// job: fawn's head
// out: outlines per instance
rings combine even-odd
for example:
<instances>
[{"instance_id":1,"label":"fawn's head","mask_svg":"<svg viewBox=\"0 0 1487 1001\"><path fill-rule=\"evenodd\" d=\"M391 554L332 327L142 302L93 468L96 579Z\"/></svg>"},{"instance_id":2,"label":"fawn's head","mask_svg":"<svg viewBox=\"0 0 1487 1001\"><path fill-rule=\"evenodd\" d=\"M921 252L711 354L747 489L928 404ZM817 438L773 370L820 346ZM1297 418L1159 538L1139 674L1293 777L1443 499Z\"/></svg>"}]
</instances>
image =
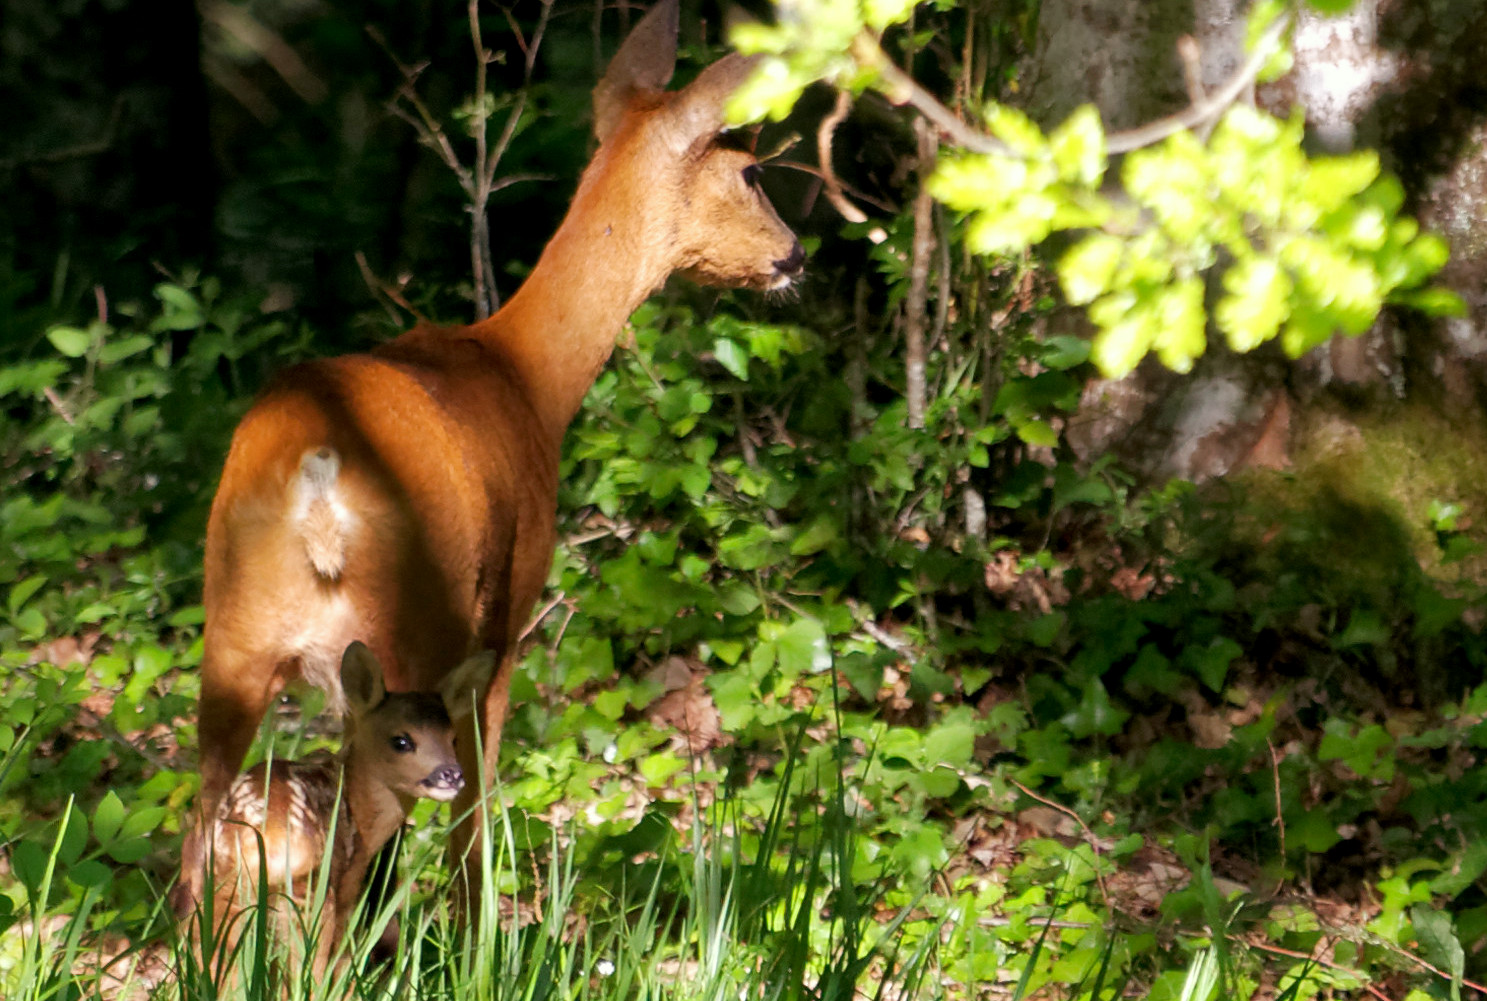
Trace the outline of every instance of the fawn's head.
<instances>
[{"instance_id":1,"label":"fawn's head","mask_svg":"<svg viewBox=\"0 0 1487 1001\"><path fill-rule=\"evenodd\" d=\"M730 96L751 72L755 60L732 54L707 67L688 87L673 93L664 92L674 70L678 23L677 0L661 0L626 38L594 92L595 133L601 144L596 163L605 160L627 176L614 178L613 197L645 207L656 224L647 237L668 247L668 267L704 284L771 290L785 289L801 271L806 256L791 230L781 221L758 184L760 166L752 153L730 142L724 127L723 111Z\"/></svg>"},{"instance_id":2,"label":"fawn's head","mask_svg":"<svg viewBox=\"0 0 1487 1001\"><path fill-rule=\"evenodd\" d=\"M472 712L471 694L484 692L493 667L493 655L487 653L468 659L446 677L441 693L389 692L385 690L381 665L366 646L358 641L349 644L342 658L341 679L348 706L344 743L348 763L366 780L380 784L400 796L451 801L466 782L456 756L453 719Z\"/></svg>"}]
</instances>

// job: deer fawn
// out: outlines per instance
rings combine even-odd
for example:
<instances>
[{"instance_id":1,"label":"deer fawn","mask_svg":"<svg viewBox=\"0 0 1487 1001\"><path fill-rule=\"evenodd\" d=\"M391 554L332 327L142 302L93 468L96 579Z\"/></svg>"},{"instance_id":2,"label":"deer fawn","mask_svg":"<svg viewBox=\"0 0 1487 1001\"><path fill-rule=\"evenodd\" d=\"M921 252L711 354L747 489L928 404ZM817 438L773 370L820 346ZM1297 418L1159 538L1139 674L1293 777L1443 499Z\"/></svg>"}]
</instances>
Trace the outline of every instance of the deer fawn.
<instances>
[{"instance_id":1,"label":"deer fawn","mask_svg":"<svg viewBox=\"0 0 1487 1001\"><path fill-rule=\"evenodd\" d=\"M676 59L677 0L662 0L632 31L594 92L595 131L600 144L562 223L525 283L497 314L472 326L417 328L368 353L309 362L287 370L263 393L236 430L209 519L205 556L205 626L199 730L201 787L198 818L214 816L270 701L288 680L301 676L339 699L334 660L351 639L363 640L385 666L389 689L432 692L471 651L492 650L498 665L478 712L486 775L493 774L519 635L543 587L553 552L559 449L568 425L634 309L676 271L707 284L774 290L786 288L803 267L803 250L758 188L756 158L721 139L723 105L754 64L734 54L715 62L683 91L664 92ZM182 886L195 891L201 839L187 838ZM461 731L460 761L467 774L476 771L474 719Z\"/></svg>"},{"instance_id":2,"label":"deer fawn","mask_svg":"<svg viewBox=\"0 0 1487 1001\"><path fill-rule=\"evenodd\" d=\"M316 902L315 883L325 878L313 966L322 975L353 911L371 860L401 827L415 797L451 801L466 782L455 755L453 718L473 712L472 692L488 683L494 660L488 653L468 659L447 677L443 694L389 693L384 686L381 666L365 645L354 641L345 651L339 675L347 709L341 753L261 764L238 776L225 795L206 836L214 883L211 916L217 953L231 958L243 908L257 899L260 877L269 893L278 931L292 949L295 937L292 909L310 917Z\"/></svg>"}]
</instances>

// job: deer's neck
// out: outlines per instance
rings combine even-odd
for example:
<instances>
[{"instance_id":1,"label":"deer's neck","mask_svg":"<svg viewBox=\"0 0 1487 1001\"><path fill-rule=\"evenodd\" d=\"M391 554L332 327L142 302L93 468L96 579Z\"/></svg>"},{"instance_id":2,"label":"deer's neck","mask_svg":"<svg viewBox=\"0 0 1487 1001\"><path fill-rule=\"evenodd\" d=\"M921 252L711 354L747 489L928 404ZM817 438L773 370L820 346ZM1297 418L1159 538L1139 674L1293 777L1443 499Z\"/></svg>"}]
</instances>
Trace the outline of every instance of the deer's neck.
<instances>
[{"instance_id":1,"label":"deer's neck","mask_svg":"<svg viewBox=\"0 0 1487 1001\"><path fill-rule=\"evenodd\" d=\"M653 221L656 192L635 192L638 180L616 175L609 165L618 159L602 149L586 171L568 213L524 284L499 312L469 331L507 356L523 376L547 431L559 440L611 352L630 314L665 280L670 271L670 234Z\"/></svg>"},{"instance_id":2,"label":"deer's neck","mask_svg":"<svg viewBox=\"0 0 1487 1001\"><path fill-rule=\"evenodd\" d=\"M336 828L337 858L350 857L346 870L335 883L338 894L350 899L342 903L354 903L372 859L395 834L407 816L406 805L398 795L370 776L365 775L354 757L345 762L342 798L345 806L341 824Z\"/></svg>"}]
</instances>

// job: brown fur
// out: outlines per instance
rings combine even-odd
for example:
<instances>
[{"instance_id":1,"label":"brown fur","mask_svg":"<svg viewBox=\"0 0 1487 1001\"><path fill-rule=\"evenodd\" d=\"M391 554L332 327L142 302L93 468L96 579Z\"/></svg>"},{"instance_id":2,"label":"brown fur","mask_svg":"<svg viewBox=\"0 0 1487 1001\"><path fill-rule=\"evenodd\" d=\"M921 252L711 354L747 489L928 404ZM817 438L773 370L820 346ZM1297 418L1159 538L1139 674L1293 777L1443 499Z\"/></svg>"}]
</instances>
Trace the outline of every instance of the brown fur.
<instances>
[{"instance_id":1,"label":"brown fur","mask_svg":"<svg viewBox=\"0 0 1487 1001\"><path fill-rule=\"evenodd\" d=\"M289 369L263 394L236 431L208 522L205 566L206 625L199 727L202 816L213 816L270 701L288 680L301 676L326 689L339 704L333 660L351 639L363 639L385 666L391 690L432 690L470 651L491 650L499 666L479 711L487 776L494 768L519 634L544 585L553 549L559 450L565 430L632 311L675 271L711 284L773 289L787 286L804 259L798 243L745 173L755 162L750 154L717 144L723 104L750 67L734 55L708 67L690 87L672 94L655 89L670 78L676 39L676 0L663 0L632 32L596 93L596 133L602 141L565 218L524 285L497 315L469 327L419 327L373 352L311 362ZM325 490L347 515L336 523L339 558L314 550L292 515L306 455L332 453L339 470ZM190 893L200 850L188 841L181 885ZM474 774L473 740L464 741L460 761Z\"/></svg>"},{"instance_id":2,"label":"brown fur","mask_svg":"<svg viewBox=\"0 0 1487 1001\"><path fill-rule=\"evenodd\" d=\"M236 779L221 802L207 847L213 878L212 924L220 955L231 956L242 929L241 911L257 900L260 878L268 890L276 932L291 951L301 941L300 922L312 919L317 881L324 875L326 888L318 920L314 972L322 976L343 936L371 861L404 822L414 797L452 800L465 782L455 754L452 716L471 713L470 691L486 685L494 661L488 654L470 659L449 676L445 695L386 692L380 665L364 645L353 642L344 653L341 674L349 708L341 753L259 764Z\"/></svg>"}]
</instances>

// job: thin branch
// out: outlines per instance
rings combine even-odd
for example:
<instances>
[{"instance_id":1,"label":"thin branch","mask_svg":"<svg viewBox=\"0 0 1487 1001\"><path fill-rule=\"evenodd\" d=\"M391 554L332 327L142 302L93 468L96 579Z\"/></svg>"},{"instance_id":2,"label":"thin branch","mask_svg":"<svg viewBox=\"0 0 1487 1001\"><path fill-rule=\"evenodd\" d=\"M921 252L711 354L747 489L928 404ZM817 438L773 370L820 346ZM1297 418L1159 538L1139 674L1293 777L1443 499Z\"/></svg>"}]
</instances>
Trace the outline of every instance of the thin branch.
<instances>
[{"instance_id":1,"label":"thin branch","mask_svg":"<svg viewBox=\"0 0 1487 1001\"><path fill-rule=\"evenodd\" d=\"M1246 946L1277 955L1304 960L1333 971L1344 973L1357 978L1364 990L1380 1001L1392 1001L1389 997L1370 984L1364 982L1367 975L1359 970L1327 960L1318 956L1267 944L1238 940Z\"/></svg>"},{"instance_id":2,"label":"thin branch","mask_svg":"<svg viewBox=\"0 0 1487 1001\"><path fill-rule=\"evenodd\" d=\"M1010 778L1011 783L1029 797L1071 818L1079 825L1096 859L1096 864L1092 867L1106 911L1114 911L1104 879L1098 864L1101 854L1097 838L1079 814L1067 806L1041 796L1022 783Z\"/></svg>"},{"instance_id":3,"label":"thin branch","mask_svg":"<svg viewBox=\"0 0 1487 1001\"><path fill-rule=\"evenodd\" d=\"M1381 936L1378 941L1381 945L1443 980L1451 983L1454 979L1452 974L1437 967L1426 960L1406 950ZM1463 977L1460 981L1462 986L1472 989L1480 994L1487 995L1487 985L1472 981Z\"/></svg>"},{"instance_id":4,"label":"thin branch","mask_svg":"<svg viewBox=\"0 0 1487 1001\"><path fill-rule=\"evenodd\" d=\"M559 590L550 601L534 614L533 614L517 639L519 643L526 640L539 626L544 619L560 604L564 603L567 598L566 592Z\"/></svg>"},{"instance_id":5,"label":"thin branch","mask_svg":"<svg viewBox=\"0 0 1487 1001\"><path fill-rule=\"evenodd\" d=\"M1274 790L1275 809L1276 813L1274 823L1278 830L1280 855L1283 862L1286 857L1286 838L1282 802L1282 790L1279 769L1279 765L1282 758L1271 742L1267 739L1267 746L1270 751Z\"/></svg>"},{"instance_id":6,"label":"thin branch","mask_svg":"<svg viewBox=\"0 0 1487 1001\"><path fill-rule=\"evenodd\" d=\"M474 105L477 125L473 130L476 147L473 172L478 179L471 201L471 253L476 319L483 319L493 313L494 276L486 266L490 257L489 248L488 219L486 212L489 190L486 171L487 157L486 80L488 65L494 57L484 46L479 20L479 0L468 0L467 7L470 33L475 52L476 74Z\"/></svg>"},{"instance_id":7,"label":"thin branch","mask_svg":"<svg viewBox=\"0 0 1487 1001\"><path fill-rule=\"evenodd\" d=\"M377 300L382 303L390 318L396 324L401 325L404 321L387 302L391 303L408 312L418 324L428 324L428 319L401 294L401 290L395 285L379 278L372 270L362 251L357 251L354 256L364 282Z\"/></svg>"},{"instance_id":8,"label":"thin branch","mask_svg":"<svg viewBox=\"0 0 1487 1001\"><path fill-rule=\"evenodd\" d=\"M1253 83L1292 21L1289 14L1277 18L1260 37L1251 55L1222 87L1198 100L1194 100L1187 109L1133 129L1109 134L1106 139L1107 154L1116 155L1151 145L1175 133L1194 128L1216 119ZM858 64L876 72L882 80L885 96L894 103L911 105L948 137L953 144L976 153L1016 156L1016 152L999 140L976 129L964 121L888 58L870 33L864 32L853 41L852 53Z\"/></svg>"},{"instance_id":9,"label":"thin branch","mask_svg":"<svg viewBox=\"0 0 1487 1001\"><path fill-rule=\"evenodd\" d=\"M886 213L896 214L899 206L861 191L839 177L835 178L844 192L856 200L865 202ZM798 161L782 159L774 159L767 161L770 166L778 166L798 171L813 176L822 182L822 191L826 187L825 172L819 167Z\"/></svg>"},{"instance_id":10,"label":"thin branch","mask_svg":"<svg viewBox=\"0 0 1487 1001\"><path fill-rule=\"evenodd\" d=\"M849 223L860 223L868 221L866 214L846 198L832 164L832 154L835 130L846 117L851 107L851 94L845 90L839 90L833 110L823 118L817 130L818 156L820 167L819 175L824 185L824 192L828 200Z\"/></svg>"},{"instance_id":11,"label":"thin branch","mask_svg":"<svg viewBox=\"0 0 1487 1001\"><path fill-rule=\"evenodd\" d=\"M1185 110L1135 129L1111 134L1107 138L1107 153L1113 155L1132 151L1155 143L1173 134L1200 126L1215 119L1241 96L1245 90L1254 83L1259 73L1272 56L1274 49L1291 23L1291 15L1287 14L1276 19L1260 37L1249 57L1222 87Z\"/></svg>"},{"instance_id":12,"label":"thin branch","mask_svg":"<svg viewBox=\"0 0 1487 1001\"><path fill-rule=\"evenodd\" d=\"M427 64L406 65L400 61L378 29L369 25L366 29L367 33L384 51L405 79L388 105L388 109L411 126L422 142L436 152L442 161L456 176L467 198L473 197L474 189L473 178L460 162L448 135L418 95L417 82ZM407 101L413 110L412 114L402 106L401 101Z\"/></svg>"}]
</instances>

